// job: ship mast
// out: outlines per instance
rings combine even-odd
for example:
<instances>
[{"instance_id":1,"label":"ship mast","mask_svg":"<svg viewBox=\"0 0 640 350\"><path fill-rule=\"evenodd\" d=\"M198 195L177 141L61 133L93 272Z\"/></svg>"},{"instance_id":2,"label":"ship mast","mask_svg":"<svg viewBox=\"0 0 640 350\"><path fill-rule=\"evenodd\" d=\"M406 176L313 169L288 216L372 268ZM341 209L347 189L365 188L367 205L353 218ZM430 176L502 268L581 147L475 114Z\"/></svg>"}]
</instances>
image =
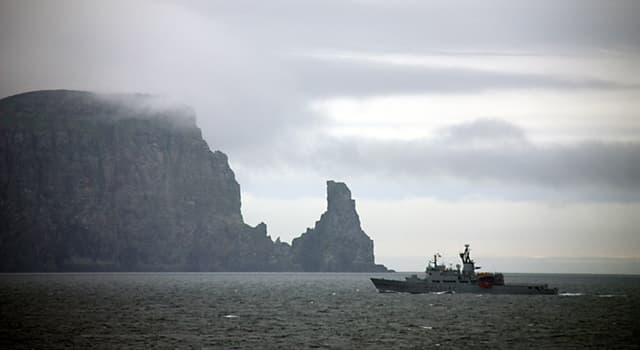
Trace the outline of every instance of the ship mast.
<instances>
[{"instance_id":1,"label":"ship mast","mask_svg":"<svg viewBox=\"0 0 640 350\"><path fill-rule=\"evenodd\" d=\"M462 273L465 275L473 276L475 273L475 269L474 262L470 257L470 253L469 244L465 244L465 249L463 253L460 253L460 257L462 261L463 267Z\"/></svg>"},{"instance_id":2,"label":"ship mast","mask_svg":"<svg viewBox=\"0 0 640 350\"><path fill-rule=\"evenodd\" d=\"M460 255L463 264L472 264L473 262L470 257L470 253L469 244L465 244L465 250L462 254L461 252Z\"/></svg>"}]
</instances>

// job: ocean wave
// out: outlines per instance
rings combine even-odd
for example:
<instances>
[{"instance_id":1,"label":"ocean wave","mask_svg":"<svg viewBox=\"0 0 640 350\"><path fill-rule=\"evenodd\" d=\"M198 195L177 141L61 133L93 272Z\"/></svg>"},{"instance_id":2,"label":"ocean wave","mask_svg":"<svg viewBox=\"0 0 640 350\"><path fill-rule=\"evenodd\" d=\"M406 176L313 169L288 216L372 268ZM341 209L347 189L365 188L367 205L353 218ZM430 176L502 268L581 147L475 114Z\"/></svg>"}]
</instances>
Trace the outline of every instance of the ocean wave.
<instances>
[{"instance_id":1,"label":"ocean wave","mask_svg":"<svg viewBox=\"0 0 640 350\"><path fill-rule=\"evenodd\" d=\"M597 295L597 297L604 298L609 298L622 297L626 297L626 295L622 294L599 294L601 295Z\"/></svg>"}]
</instances>

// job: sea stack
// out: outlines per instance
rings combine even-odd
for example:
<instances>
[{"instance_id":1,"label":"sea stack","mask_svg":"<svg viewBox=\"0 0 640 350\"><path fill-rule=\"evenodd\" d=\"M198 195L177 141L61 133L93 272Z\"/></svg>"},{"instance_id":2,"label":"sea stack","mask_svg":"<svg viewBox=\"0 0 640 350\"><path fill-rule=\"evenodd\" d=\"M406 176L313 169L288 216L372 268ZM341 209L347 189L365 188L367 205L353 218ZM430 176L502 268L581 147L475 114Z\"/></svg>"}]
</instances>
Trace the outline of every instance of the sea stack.
<instances>
[{"instance_id":1,"label":"sea stack","mask_svg":"<svg viewBox=\"0 0 640 350\"><path fill-rule=\"evenodd\" d=\"M295 262L301 265L304 271L347 272L383 272L388 270L383 266L375 264L373 249L373 242L367 234L362 230L359 217L355 207L355 201L351 196L351 192L345 183L329 180L327 184L327 210L315 224L313 229L309 229L299 237L294 239L292 243L292 249Z\"/></svg>"}]
</instances>

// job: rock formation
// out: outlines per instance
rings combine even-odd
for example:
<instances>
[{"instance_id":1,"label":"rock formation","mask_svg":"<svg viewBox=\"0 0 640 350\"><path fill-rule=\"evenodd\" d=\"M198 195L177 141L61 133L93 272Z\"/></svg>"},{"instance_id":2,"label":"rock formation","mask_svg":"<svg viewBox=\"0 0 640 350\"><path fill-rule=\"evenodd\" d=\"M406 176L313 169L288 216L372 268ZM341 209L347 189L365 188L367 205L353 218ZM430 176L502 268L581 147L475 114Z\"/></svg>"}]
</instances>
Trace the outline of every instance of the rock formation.
<instances>
[{"instance_id":1,"label":"rock formation","mask_svg":"<svg viewBox=\"0 0 640 350\"><path fill-rule=\"evenodd\" d=\"M294 246L269 238L265 223L252 228L243 222L239 186L225 154L210 150L196 125L194 112L186 106L169 106L148 95L103 95L78 91L57 90L25 93L0 100L0 271L298 271L302 268L308 271L384 271L384 267L374 264L373 243L362 230L349 189L342 183L328 182L328 210L314 228L294 241Z\"/></svg>"},{"instance_id":2,"label":"rock formation","mask_svg":"<svg viewBox=\"0 0 640 350\"><path fill-rule=\"evenodd\" d=\"M327 210L316 223L313 229L309 229L299 237L294 239L292 243L292 249L295 262L300 264L305 271L350 272L363 272L386 271L385 266L374 264L373 242L361 228L360 220L355 208L355 202L351 197L351 192L344 183L331 181L327 181Z\"/></svg>"},{"instance_id":3,"label":"rock formation","mask_svg":"<svg viewBox=\"0 0 640 350\"><path fill-rule=\"evenodd\" d=\"M194 111L182 106L163 107L149 95L101 95L85 92L57 90L25 93L0 100L0 268L4 271L127 270L248 271L293 270L288 244L272 241L266 234L266 226L261 224L254 228L244 224L240 209L240 189L224 153L210 151L195 123Z\"/></svg>"}]
</instances>

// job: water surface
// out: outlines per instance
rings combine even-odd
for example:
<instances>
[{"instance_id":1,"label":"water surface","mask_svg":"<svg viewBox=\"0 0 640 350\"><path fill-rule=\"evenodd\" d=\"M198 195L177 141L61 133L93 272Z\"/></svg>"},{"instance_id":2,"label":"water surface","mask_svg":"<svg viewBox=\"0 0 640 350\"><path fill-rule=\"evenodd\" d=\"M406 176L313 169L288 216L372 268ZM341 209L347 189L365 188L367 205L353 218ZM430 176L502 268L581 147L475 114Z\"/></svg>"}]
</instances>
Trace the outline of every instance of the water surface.
<instances>
[{"instance_id":1,"label":"water surface","mask_svg":"<svg viewBox=\"0 0 640 350\"><path fill-rule=\"evenodd\" d=\"M0 274L0 348L146 348L150 347L231 349L272 348L322 348L421 349L428 348L455 349L464 347L509 349L520 348L550 348L637 349L640 336L640 276L528 274L505 274L506 283L546 283L561 290L558 296L475 295L471 294L436 295L379 294L368 279L373 276L401 279L408 274L242 273L85 273L81 274Z\"/></svg>"}]
</instances>

